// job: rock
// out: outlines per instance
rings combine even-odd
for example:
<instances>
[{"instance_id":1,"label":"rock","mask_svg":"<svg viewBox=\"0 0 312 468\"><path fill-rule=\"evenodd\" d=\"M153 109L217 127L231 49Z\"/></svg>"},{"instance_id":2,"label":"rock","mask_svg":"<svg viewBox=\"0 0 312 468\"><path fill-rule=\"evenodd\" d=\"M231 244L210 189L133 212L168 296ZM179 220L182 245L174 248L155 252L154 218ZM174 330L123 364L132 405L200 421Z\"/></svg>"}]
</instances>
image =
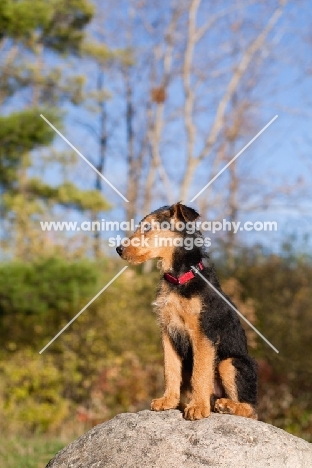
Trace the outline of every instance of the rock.
<instances>
[{"instance_id":1,"label":"rock","mask_svg":"<svg viewBox=\"0 0 312 468\"><path fill-rule=\"evenodd\" d=\"M145 410L137 413L123 413L106 422L95 427L59 452L49 463L46 468L99 468L103 467L114 468L202 468L206 467L249 468L312 468L312 444L265 423L241 417L214 413L208 418L197 421L186 421L178 410L171 410L163 412L154 412Z\"/></svg>"}]
</instances>

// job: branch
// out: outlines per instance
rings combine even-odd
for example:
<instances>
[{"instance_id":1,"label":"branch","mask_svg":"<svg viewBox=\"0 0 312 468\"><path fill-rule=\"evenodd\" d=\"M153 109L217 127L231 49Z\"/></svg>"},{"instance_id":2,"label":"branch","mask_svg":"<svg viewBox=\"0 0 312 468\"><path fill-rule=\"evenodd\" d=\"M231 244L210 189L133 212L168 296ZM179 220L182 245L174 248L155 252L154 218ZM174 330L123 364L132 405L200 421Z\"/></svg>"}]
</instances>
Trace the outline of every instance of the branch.
<instances>
[{"instance_id":1,"label":"branch","mask_svg":"<svg viewBox=\"0 0 312 468\"><path fill-rule=\"evenodd\" d=\"M182 75L185 96L184 111L184 121L187 138L187 171L181 186L181 198L183 201L186 197L186 192L190 182L188 175L190 171L188 170L192 164L194 148L196 136L196 127L193 120L194 96L194 91L191 85L192 64L196 39L196 21L197 13L201 3L201 0L192 0L190 6L188 24L188 31L186 48L184 57L183 70L183 77Z\"/></svg>"},{"instance_id":2,"label":"branch","mask_svg":"<svg viewBox=\"0 0 312 468\"><path fill-rule=\"evenodd\" d=\"M173 203L172 183L167 173L162 160L160 152L161 135L162 135L164 116L163 117L165 102L156 102L156 109L154 117L154 125L150 128L149 137L151 146L153 163L151 170L154 173L155 167L158 172L166 191L169 203ZM166 88L169 82L172 69L172 60L174 48L173 36L177 26L177 23L180 17L181 11L178 7L173 12L171 20L165 35L166 43L166 47L163 59L163 66L164 70L163 72L162 87ZM157 46L156 48L155 54L157 54Z\"/></svg>"},{"instance_id":3,"label":"branch","mask_svg":"<svg viewBox=\"0 0 312 468\"><path fill-rule=\"evenodd\" d=\"M204 147L197 159L198 162L202 161L210 150L215 142L219 132L223 124L226 108L231 98L235 92L242 77L246 71L251 61L255 54L263 45L269 33L273 28L282 14L286 1L287 0L281 0L280 5L270 18L265 28L250 45L246 50L229 83L226 91L218 106L214 122Z\"/></svg>"}]
</instances>

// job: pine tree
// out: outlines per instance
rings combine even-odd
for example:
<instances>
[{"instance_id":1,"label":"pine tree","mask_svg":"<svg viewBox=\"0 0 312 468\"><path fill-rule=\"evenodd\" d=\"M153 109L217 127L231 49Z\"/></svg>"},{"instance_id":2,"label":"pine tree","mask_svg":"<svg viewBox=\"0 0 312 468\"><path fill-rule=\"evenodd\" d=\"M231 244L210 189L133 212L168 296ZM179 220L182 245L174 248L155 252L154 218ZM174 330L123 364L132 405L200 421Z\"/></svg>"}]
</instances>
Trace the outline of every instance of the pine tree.
<instances>
[{"instance_id":1,"label":"pine tree","mask_svg":"<svg viewBox=\"0 0 312 468\"><path fill-rule=\"evenodd\" d=\"M60 103L69 99L76 100L83 77L76 76L62 81L62 77L67 71L55 66L55 59L48 61L46 57L56 56L63 57L78 53L84 36L84 29L93 16L93 5L87 0L52 0L48 3L44 0L3 0L0 4L0 54L2 66L0 68L0 105L3 109L0 121L0 203L3 232L3 241L8 241L4 244L14 249L14 255L24 259L29 259L44 248L44 242L34 224L39 215L59 205L81 211L99 212L109 207L99 192L82 190L68 180L55 187L34 176L33 157L34 151L51 144L55 136L54 132L40 117L41 112L60 129L63 113L60 109Z\"/></svg>"}]
</instances>

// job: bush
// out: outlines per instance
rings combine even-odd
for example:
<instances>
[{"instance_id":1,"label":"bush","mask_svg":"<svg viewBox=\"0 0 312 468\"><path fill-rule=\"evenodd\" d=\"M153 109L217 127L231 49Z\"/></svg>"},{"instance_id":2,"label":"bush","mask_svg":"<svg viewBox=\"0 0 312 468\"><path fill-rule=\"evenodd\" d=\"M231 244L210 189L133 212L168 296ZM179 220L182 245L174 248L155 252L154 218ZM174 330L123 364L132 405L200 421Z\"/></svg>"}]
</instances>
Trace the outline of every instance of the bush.
<instances>
[{"instance_id":1,"label":"bush","mask_svg":"<svg viewBox=\"0 0 312 468\"><path fill-rule=\"evenodd\" d=\"M55 429L62 423L68 414L70 402L62 396L63 384L61 371L55 366L52 357L47 357L44 361L39 354L29 349L7 355L0 365L1 381L0 393L3 404L1 419L3 425L3 421L10 422L11 428L15 428L25 433L36 431L42 432Z\"/></svg>"},{"instance_id":2,"label":"bush","mask_svg":"<svg viewBox=\"0 0 312 468\"><path fill-rule=\"evenodd\" d=\"M96 265L87 261L68 262L58 258L39 260L31 264L19 262L5 263L0 266L0 318L1 322L0 337L3 344L7 349L14 350L26 346L39 346L59 327L63 320L67 321L72 317L72 310L79 310L80 305L85 302L94 295L97 288L98 271Z\"/></svg>"},{"instance_id":3,"label":"bush","mask_svg":"<svg viewBox=\"0 0 312 468\"><path fill-rule=\"evenodd\" d=\"M118 264L109 264L105 269L89 263L76 264L67 268L61 260L47 262L44 268L35 271L36 265L22 265L18 270L15 264L8 268L9 288L5 288L3 266L0 275L0 304L4 313L0 320L6 326L1 330L6 351L2 353L0 397L5 402L2 417L24 431L52 431L57 427L78 429L80 420L85 429L109 418L122 411L136 411L148 407L151 399L160 395L163 387L162 374L163 368L160 332L151 304L154 300L160 273L152 271L148 276L129 268L40 356L38 352L121 268ZM260 361L259 410L261 419L312 441L312 412L310 394L312 375L310 366L311 344L310 336L312 311L309 289L312 282L312 266L306 262L267 256L256 262L251 257L242 259L235 272L235 278L223 276L222 285L241 311L280 351L279 356L259 338L248 330L253 355ZM15 297L12 271L18 271L20 288L16 292L21 304L20 309ZM21 293L28 291L32 284L34 313L27 303L27 297ZM34 277L40 284L35 288Z\"/></svg>"}]
</instances>

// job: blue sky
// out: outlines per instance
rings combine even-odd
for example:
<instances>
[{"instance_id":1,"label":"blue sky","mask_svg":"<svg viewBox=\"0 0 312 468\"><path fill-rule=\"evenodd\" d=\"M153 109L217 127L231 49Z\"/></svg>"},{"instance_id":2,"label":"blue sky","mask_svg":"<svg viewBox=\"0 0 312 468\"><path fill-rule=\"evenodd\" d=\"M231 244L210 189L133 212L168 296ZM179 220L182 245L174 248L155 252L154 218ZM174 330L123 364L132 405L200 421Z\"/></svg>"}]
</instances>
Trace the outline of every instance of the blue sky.
<instances>
[{"instance_id":1,"label":"blue sky","mask_svg":"<svg viewBox=\"0 0 312 468\"><path fill-rule=\"evenodd\" d=\"M238 169L247 173L246 178L241 180L243 205L240 219L263 220L277 220L280 228L273 242L277 244L287 235L294 233L302 236L311 230L311 186L312 170L311 147L311 126L312 104L310 96L312 69L312 38L309 44L309 18L312 12L312 4L303 1L303 9L291 2L271 35L276 45L269 50L266 65L259 80L251 91L257 102L252 114L253 128L239 139L235 148L235 154L275 115L279 115L278 119L240 156L237 165ZM125 136L125 124L117 119L124 111L123 98L115 92L123 86L117 79L112 85L110 81L115 74L107 72L106 82L112 96L108 103L108 111L111 117L116 117L117 123L112 129L115 135L110 140L104 175L123 193L126 191ZM87 129L78 124L76 120L95 123L96 116L83 108L65 105L67 114L63 131L67 138L91 161L98 150L96 144ZM177 177L173 184L177 194L179 189L178 174L184 162L185 135L180 121L167 126L164 136L170 143L164 146L162 156L170 177ZM255 202L259 205L265 194L274 189L291 187L297 186L287 197L280 192L265 210L258 209L244 214L244 210L248 208L247 195L244 200L244 189L248 195L249 203ZM122 219L124 215L124 202L103 182L103 192L114 208L108 213L103 214L104 219ZM93 170L78 158L77 165L73 172L73 178L82 187L90 187L94 180ZM209 162L199 167L189 194L189 200L209 181ZM83 60L75 59L77 72L84 75L91 86L94 67ZM133 42L147 55L154 42L146 40L139 25ZM57 165L51 165L46 172L46 178L55 185L62 179ZM153 204L155 208L166 201L165 192L158 178ZM178 104L181 94L181 84L178 79L170 87L170 102ZM225 190L229 174L225 171L214 184L215 196ZM199 125L204 128L209 126L215 112L213 106L201 114ZM147 89L144 81L147 71L143 68L143 80L137 82L138 109L137 114L141 112L139 98ZM247 235L250 239L272 245L271 237L262 238L260 234ZM106 24L112 25L104 38L116 35L109 14L103 25L104 33ZM125 47L129 46L124 32L118 36L116 47ZM57 136L53 146L59 150L68 150L67 146ZM109 13L118 19L118 15L127 15L126 7ZM213 102L211 88L207 92L207 102ZM259 12L251 9L251 20ZM205 191L193 205L199 206L200 198L205 196ZM222 93L222 82L216 91ZM218 38L216 30L212 40ZM213 52L218 57L218 48ZM202 42L199 51L205 46ZM164 10L164 17L168 12Z\"/></svg>"}]
</instances>

